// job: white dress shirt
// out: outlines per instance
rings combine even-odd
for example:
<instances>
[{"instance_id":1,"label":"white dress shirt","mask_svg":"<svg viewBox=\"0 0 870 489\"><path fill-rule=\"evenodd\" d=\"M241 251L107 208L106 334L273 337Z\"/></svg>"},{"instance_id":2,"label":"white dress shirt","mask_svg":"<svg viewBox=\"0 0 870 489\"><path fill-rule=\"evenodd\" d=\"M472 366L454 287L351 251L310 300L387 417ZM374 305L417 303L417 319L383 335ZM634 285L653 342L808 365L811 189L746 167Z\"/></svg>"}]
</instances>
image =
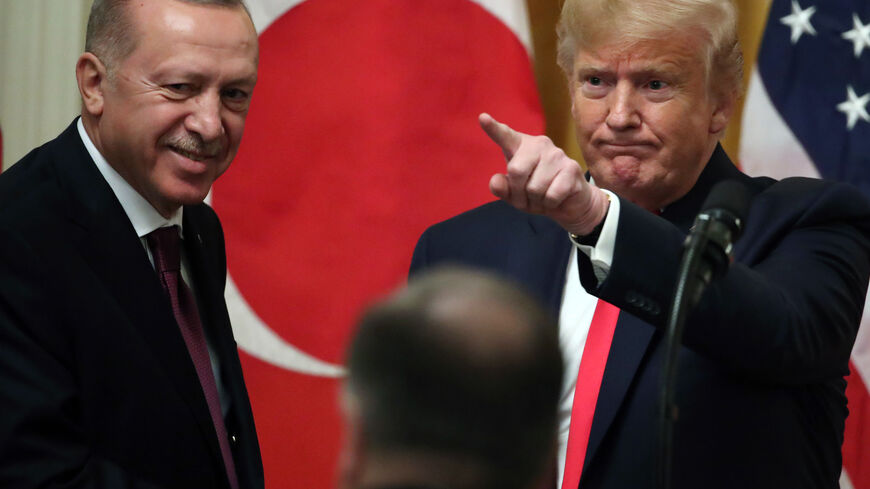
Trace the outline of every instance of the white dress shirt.
<instances>
[{"instance_id":1,"label":"white dress shirt","mask_svg":"<svg viewBox=\"0 0 870 489\"><path fill-rule=\"evenodd\" d=\"M122 207L135 230L153 266L154 260L146 240L146 236L156 229L175 225L179 227L180 233L183 239L183 206L179 208L169 219L165 218L110 165L97 149L88 135L80 117L77 122L77 128L82 141L100 173L109 185ZM230 400L221 381L219 360L210 337L206 334L206 342L224 416L228 413ZM190 280L188 260L182 246L181 259L181 274L182 278L196 298L194 283Z\"/></svg>"},{"instance_id":2,"label":"white dress shirt","mask_svg":"<svg viewBox=\"0 0 870 489\"><path fill-rule=\"evenodd\" d=\"M558 488L561 488L565 465L572 407L578 371L594 312L598 302L598 298L586 292L580 283L577 256L578 251L589 256L599 283L606 277L612 263L616 230L620 212L619 199L607 190L610 200L609 209L596 245L592 246L582 245L571 240L573 244L565 273L566 278L561 301L559 320L559 340L565 367L562 391L558 411L558 452L557 456L558 476ZM566 232L566 240L570 238Z\"/></svg>"}]
</instances>

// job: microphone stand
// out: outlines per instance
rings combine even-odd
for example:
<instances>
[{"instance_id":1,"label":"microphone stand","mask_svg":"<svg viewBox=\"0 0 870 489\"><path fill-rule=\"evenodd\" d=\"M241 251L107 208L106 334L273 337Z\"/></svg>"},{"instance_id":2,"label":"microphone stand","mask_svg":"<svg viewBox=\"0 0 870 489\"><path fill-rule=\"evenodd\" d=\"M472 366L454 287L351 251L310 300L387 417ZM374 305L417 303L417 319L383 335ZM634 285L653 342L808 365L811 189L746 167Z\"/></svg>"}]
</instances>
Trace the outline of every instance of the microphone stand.
<instances>
[{"instance_id":1,"label":"microphone stand","mask_svg":"<svg viewBox=\"0 0 870 489\"><path fill-rule=\"evenodd\" d=\"M744 186L734 181L723 181L715 186L684 243L684 252L680 263L675 291L666 327L664 356L661 379L661 389L659 401L658 450L656 473L657 487L661 489L670 489L672 480L673 435L674 427L679 415L678 408L674 400L679 352L686 318L689 312L699 301L703 292L714 278L724 275L730 264L733 243L740 235L751 197Z\"/></svg>"},{"instance_id":2,"label":"microphone stand","mask_svg":"<svg viewBox=\"0 0 870 489\"><path fill-rule=\"evenodd\" d=\"M662 387L659 400L659 443L657 473L658 489L669 489L671 485L671 478L673 443L673 430L678 417L678 408L674 401L674 394L679 350L687 313L697 302L712 277L712 272L709 268L698 276L699 267L709 240L707 236L711 221L708 215L702 213L695 225L695 232L690 233L684 245L685 251L680 264L675 291L666 328L665 343L665 354L662 372Z\"/></svg>"}]
</instances>

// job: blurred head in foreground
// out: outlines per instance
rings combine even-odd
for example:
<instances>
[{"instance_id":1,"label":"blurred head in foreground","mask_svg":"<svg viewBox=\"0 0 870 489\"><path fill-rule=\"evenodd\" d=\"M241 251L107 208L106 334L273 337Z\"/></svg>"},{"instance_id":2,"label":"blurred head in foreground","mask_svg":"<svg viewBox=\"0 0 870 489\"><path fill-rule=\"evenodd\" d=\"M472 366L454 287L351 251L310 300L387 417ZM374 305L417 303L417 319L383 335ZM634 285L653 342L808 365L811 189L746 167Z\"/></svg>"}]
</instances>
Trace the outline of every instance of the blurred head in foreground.
<instances>
[{"instance_id":1,"label":"blurred head in foreground","mask_svg":"<svg viewBox=\"0 0 870 489\"><path fill-rule=\"evenodd\" d=\"M349 350L343 404L346 423L345 447L342 455L340 487L348 488L403 487L487 488L535 488L549 473L554 455L557 405L562 379L562 363L555 322L532 298L506 282L479 272L450 268L417 277L406 287L364 314Z\"/></svg>"}]
</instances>

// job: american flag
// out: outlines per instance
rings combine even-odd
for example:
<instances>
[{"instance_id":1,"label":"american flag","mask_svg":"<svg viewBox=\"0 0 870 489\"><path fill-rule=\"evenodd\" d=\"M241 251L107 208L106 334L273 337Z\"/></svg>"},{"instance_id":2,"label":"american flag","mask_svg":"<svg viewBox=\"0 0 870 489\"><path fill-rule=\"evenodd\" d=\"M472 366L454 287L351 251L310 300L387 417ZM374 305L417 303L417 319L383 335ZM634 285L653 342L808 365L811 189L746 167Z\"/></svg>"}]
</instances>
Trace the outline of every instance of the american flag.
<instances>
[{"instance_id":1,"label":"american flag","mask_svg":"<svg viewBox=\"0 0 870 489\"><path fill-rule=\"evenodd\" d=\"M870 196L870 19L870 3L866 0L773 0L756 65L751 77L743 119L739 162L745 172L756 175L769 175L779 178L796 175L809 176L851 182ZM841 488L870 489L870 343L870 313L865 306L864 319L853 351L847 392L850 414L846 424L846 437L843 447L843 470Z\"/></svg>"}]
</instances>

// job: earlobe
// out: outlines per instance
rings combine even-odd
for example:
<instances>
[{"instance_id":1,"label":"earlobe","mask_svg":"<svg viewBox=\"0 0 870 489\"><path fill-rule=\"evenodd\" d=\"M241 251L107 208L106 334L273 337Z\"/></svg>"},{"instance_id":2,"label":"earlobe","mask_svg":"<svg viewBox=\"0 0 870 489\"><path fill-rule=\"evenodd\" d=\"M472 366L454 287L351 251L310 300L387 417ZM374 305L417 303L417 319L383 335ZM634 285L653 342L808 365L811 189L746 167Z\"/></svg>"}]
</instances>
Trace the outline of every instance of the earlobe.
<instances>
[{"instance_id":1,"label":"earlobe","mask_svg":"<svg viewBox=\"0 0 870 489\"><path fill-rule=\"evenodd\" d=\"M107 72L105 67L101 61L92 53L86 52L81 55L76 64L76 75L78 86L82 100L83 110L94 117L98 117L102 114L104 101L103 84L107 77Z\"/></svg>"}]
</instances>

